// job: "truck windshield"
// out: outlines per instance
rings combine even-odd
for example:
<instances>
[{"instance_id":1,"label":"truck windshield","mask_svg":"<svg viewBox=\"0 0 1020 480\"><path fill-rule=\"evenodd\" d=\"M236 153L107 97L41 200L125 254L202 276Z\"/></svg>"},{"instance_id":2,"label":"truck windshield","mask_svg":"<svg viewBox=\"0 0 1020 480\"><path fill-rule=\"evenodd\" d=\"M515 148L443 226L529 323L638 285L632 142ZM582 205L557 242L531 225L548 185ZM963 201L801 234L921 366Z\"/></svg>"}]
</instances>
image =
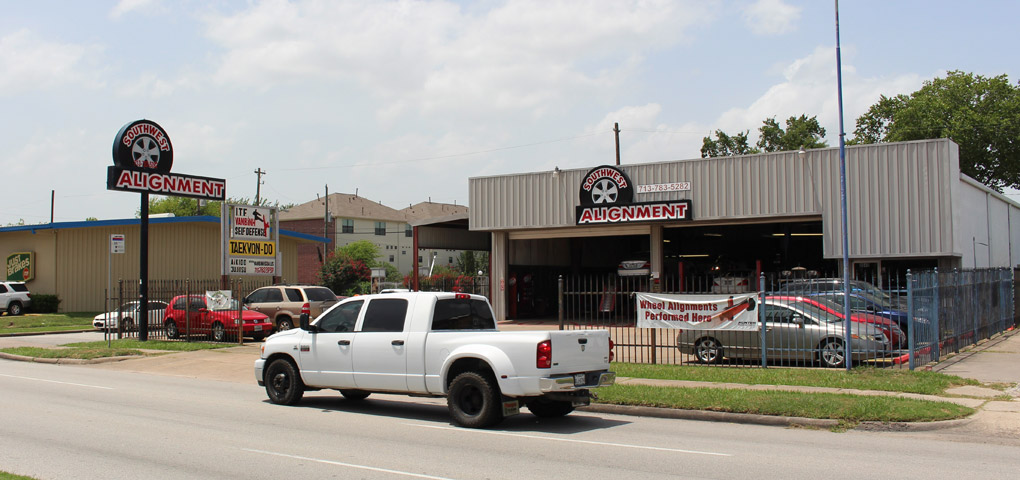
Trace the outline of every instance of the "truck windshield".
<instances>
[{"instance_id":1,"label":"truck windshield","mask_svg":"<svg viewBox=\"0 0 1020 480\"><path fill-rule=\"evenodd\" d=\"M461 299L440 299L436 304L433 319L432 330L495 330L495 325L491 310L487 303L483 300Z\"/></svg>"}]
</instances>

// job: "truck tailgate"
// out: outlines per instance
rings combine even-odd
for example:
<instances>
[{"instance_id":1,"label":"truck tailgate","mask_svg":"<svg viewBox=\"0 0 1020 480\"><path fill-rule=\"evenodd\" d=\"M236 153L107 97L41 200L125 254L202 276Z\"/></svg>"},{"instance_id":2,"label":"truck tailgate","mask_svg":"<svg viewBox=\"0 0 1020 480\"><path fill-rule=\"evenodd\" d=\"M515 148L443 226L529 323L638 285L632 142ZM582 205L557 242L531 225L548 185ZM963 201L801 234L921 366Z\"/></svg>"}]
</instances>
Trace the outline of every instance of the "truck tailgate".
<instances>
[{"instance_id":1,"label":"truck tailgate","mask_svg":"<svg viewBox=\"0 0 1020 480\"><path fill-rule=\"evenodd\" d=\"M609 332L605 330L578 330L574 331L551 331L552 349L552 360L553 364L550 373L571 373L588 371L605 370L609 368Z\"/></svg>"}]
</instances>

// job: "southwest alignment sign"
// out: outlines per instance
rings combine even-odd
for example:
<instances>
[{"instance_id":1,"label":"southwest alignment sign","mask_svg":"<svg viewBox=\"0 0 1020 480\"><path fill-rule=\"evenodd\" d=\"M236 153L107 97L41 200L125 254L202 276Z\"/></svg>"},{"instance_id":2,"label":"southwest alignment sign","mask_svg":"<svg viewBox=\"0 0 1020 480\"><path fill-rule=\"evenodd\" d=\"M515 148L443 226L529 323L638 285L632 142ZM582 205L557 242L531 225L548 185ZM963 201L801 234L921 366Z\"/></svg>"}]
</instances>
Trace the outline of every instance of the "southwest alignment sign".
<instances>
[{"instance_id":1,"label":"southwest alignment sign","mask_svg":"<svg viewBox=\"0 0 1020 480\"><path fill-rule=\"evenodd\" d=\"M576 225L610 224L634 222L663 221L684 221L692 219L691 201L687 199L633 203L634 188L632 183L624 171L612 166L599 166L589 171L582 180L579 191L580 205L576 207Z\"/></svg>"}]
</instances>

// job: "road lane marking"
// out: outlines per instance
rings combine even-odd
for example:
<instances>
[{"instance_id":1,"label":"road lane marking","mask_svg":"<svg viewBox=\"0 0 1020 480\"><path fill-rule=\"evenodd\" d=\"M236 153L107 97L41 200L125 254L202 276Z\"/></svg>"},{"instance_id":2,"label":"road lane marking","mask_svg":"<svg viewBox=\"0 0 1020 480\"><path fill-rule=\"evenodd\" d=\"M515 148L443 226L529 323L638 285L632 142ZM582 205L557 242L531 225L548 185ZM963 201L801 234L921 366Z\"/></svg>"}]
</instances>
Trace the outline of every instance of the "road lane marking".
<instances>
[{"instance_id":1,"label":"road lane marking","mask_svg":"<svg viewBox=\"0 0 1020 480\"><path fill-rule=\"evenodd\" d=\"M101 386L83 384L50 380L31 377L27 377L3 374L0 374L0 376L4 377L21 379L38 381L52 383L67 385L84 387L110 390L114 390L114 388Z\"/></svg>"},{"instance_id":2,"label":"road lane marking","mask_svg":"<svg viewBox=\"0 0 1020 480\"><path fill-rule=\"evenodd\" d=\"M380 472L434 480L453 480L446 477L440 477L375 467L347 463L301 456L254 449L242 448L241 450L249 452L271 455L282 457L334 465Z\"/></svg>"},{"instance_id":3,"label":"road lane marking","mask_svg":"<svg viewBox=\"0 0 1020 480\"><path fill-rule=\"evenodd\" d=\"M476 433L534 439L596 445L650 450L703 455L731 457L732 454L679 449L660 447L604 442L590 441L584 440L560 438L504 432L448 427L409 423L405 423L404 425L442 430Z\"/></svg>"}]
</instances>

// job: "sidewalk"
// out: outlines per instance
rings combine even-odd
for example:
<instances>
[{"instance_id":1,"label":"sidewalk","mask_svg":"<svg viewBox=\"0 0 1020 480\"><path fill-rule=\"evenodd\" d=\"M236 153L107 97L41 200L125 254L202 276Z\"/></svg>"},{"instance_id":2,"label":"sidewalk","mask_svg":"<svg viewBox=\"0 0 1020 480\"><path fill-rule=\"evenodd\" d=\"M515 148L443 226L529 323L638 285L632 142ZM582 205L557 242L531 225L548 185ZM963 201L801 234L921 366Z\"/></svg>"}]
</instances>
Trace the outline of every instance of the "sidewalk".
<instances>
[{"instance_id":1,"label":"sidewalk","mask_svg":"<svg viewBox=\"0 0 1020 480\"><path fill-rule=\"evenodd\" d=\"M931 396L906 393L815 387L737 384L629 378L617 378L618 384L637 384L670 387L795 391L889 396L951 402L977 409L978 413L971 418L957 421L889 425L867 424L859 428L869 429L924 430L965 426L984 435L1020 439L1020 330L1015 329L993 338L945 360L931 369L939 372L977 380L984 383L1000 383L1012 385L1006 392L986 387L970 386L952 388L946 392L949 396ZM86 363L95 368L253 384L253 362L260 354L260 343L246 343L245 345L213 350L173 353L139 358L129 357L88 362L64 361L59 363ZM836 426L836 421L716 412L596 404L582 409L588 411L620 414L772 425L801 425L827 429ZM0 348L35 346L48 348L74 342L103 340L101 332L9 337L0 337ZM500 325L501 329L535 329L533 325ZM13 359L10 355L0 353L0 358ZM1008 400L1002 399L1006 395L1013 397Z\"/></svg>"}]
</instances>

